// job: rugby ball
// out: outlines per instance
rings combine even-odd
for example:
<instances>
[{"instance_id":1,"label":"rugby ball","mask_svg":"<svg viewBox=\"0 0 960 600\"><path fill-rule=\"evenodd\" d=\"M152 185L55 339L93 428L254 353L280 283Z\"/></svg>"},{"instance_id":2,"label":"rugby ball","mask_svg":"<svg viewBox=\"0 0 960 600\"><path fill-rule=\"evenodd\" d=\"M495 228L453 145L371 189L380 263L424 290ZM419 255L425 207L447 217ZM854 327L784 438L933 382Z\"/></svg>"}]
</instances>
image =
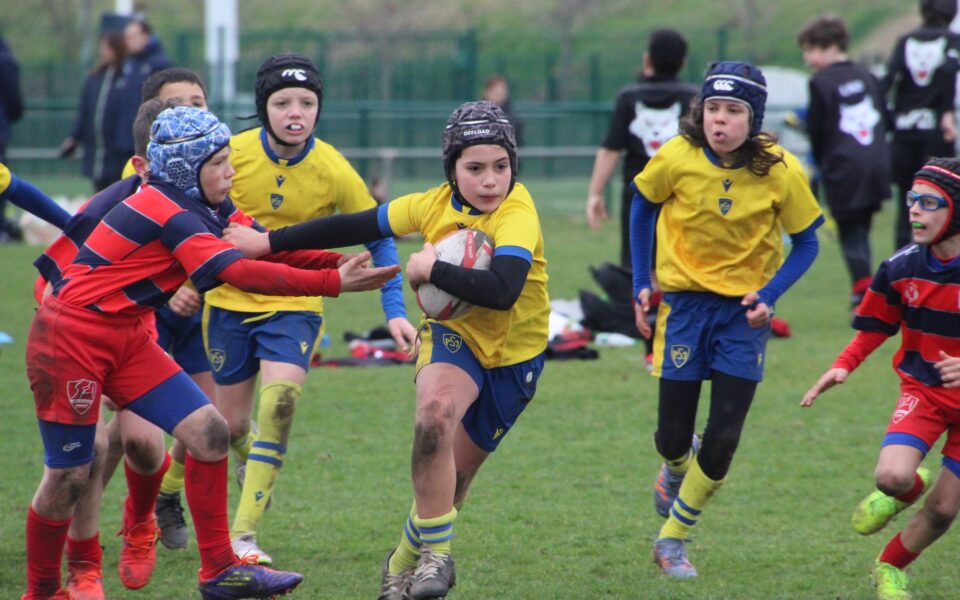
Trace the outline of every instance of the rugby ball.
<instances>
[{"instance_id":1,"label":"rugby ball","mask_svg":"<svg viewBox=\"0 0 960 600\"><path fill-rule=\"evenodd\" d=\"M435 244L435 248L438 260L466 268L484 270L489 269L494 249L493 241L483 232L475 229L460 229L448 235ZM415 293L418 304L427 317L438 320L453 320L466 314L476 306L447 293L430 283L424 283L417 287Z\"/></svg>"}]
</instances>

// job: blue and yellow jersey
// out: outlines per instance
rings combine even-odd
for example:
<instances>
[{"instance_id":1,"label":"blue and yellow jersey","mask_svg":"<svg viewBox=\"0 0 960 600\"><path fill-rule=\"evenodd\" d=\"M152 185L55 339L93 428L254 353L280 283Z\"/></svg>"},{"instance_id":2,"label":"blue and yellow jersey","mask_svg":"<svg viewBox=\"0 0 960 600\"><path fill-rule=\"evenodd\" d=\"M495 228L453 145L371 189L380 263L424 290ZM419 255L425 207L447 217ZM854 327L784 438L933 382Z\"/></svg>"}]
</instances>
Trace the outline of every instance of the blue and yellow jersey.
<instances>
[{"instance_id":1,"label":"blue and yellow jersey","mask_svg":"<svg viewBox=\"0 0 960 600\"><path fill-rule=\"evenodd\" d=\"M8 168L4 164L0 163L0 194L3 194L9 187L11 183L12 179L12 175Z\"/></svg>"},{"instance_id":2,"label":"blue and yellow jersey","mask_svg":"<svg viewBox=\"0 0 960 600\"><path fill-rule=\"evenodd\" d=\"M530 262L531 267L519 298L509 311L500 311L479 307L459 318L442 323L460 333L483 367L492 368L512 365L532 358L546 349L550 308L547 290L547 276L539 218L531 196L524 186L517 183L511 193L497 209L490 213L477 212L455 200L448 184L423 192L399 197L380 209L382 218L386 214L389 230L396 235L420 232L425 240L434 244L456 229L471 228L481 230L494 241L496 255L510 255L523 258Z\"/></svg>"},{"instance_id":3,"label":"blue and yellow jersey","mask_svg":"<svg viewBox=\"0 0 960 600\"><path fill-rule=\"evenodd\" d=\"M365 183L345 158L332 146L313 137L298 158L288 160L280 159L269 148L263 128L254 128L231 137L231 162L236 171L230 196L238 208L269 229L295 224L314 218L332 215L337 212L350 213L374 208L376 204ZM302 311L322 312L322 299L318 297L269 296L244 292L226 284L206 293L205 300L212 306L241 312Z\"/></svg>"},{"instance_id":4,"label":"blue and yellow jersey","mask_svg":"<svg viewBox=\"0 0 960 600\"><path fill-rule=\"evenodd\" d=\"M122 172L121 179L125 179L131 176L136 174L136 171L133 165L132 156L126 163L124 167Z\"/></svg>"},{"instance_id":5,"label":"blue and yellow jersey","mask_svg":"<svg viewBox=\"0 0 960 600\"><path fill-rule=\"evenodd\" d=\"M746 168L724 168L708 149L695 147L679 136L664 144L634 181L637 189L650 202L662 205L656 228L658 245L655 270L663 291L705 291L731 297L738 297L760 289L771 280L783 261L783 230L792 235L812 226L822 213L811 192L803 167L795 157L780 146L770 148L774 153L783 153L784 161L773 166L767 176L756 176Z\"/></svg>"}]
</instances>

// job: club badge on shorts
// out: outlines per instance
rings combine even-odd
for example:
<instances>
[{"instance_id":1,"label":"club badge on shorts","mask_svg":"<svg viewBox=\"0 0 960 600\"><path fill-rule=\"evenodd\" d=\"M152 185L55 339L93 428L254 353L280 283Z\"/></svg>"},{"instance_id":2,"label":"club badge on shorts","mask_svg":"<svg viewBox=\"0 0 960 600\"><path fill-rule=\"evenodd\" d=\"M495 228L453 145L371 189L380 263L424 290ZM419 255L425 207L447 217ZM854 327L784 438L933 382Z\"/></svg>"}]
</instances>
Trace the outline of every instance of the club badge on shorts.
<instances>
[{"instance_id":1,"label":"club badge on shorts","mask_svg":"<svg viewBox=\"0 0 960 600\"><path fill-rule=\"evenodd\" d=\"M225 362L226 357L224 351L219 349L210 349L208 357L210 364L214 371L219 372L222 368Z\"/></svg>"},{"instance_id":2,"label":"club badge on shorts","mask_svg":"<svg viewBox=\"0 0 960 600\"><path fill-rule=\"evenodd\" d=\"M670 354L672 361L677 368L682 368L689 358L691 351L690 347L685 345L673 345L670 349Z\"/></svg>"},{"instance_id":3,"label":"club badge on shorts","mask_svg":"<svg viewBox=\"0 0 960 600\"><path fill-rule=\"evenodd\" d=\"M460 348L462 344L462 339L459 335L449 334L444 334L442 337L442 341L445 347L452 353L456 353Z\"/></svg>"},{"instance_id":4,"label":"club badge on shorts","mask_svg":"<svg viewBox=\"0 0 960 600\"><path fill-rule=\"evenodd\" d=\"M917 405L919 401L917 398L909 394L903 393L900 397L891 419L892 423L898 423L908 416Z\"/></svg>"},{"instance_id":5,"label":"club badge on shorts","mask_svg":"<svg viewBox=\"0 0 960 600\"><path fill-rule=\"evenodd\" d=\"M80 415L86 414L90 409L99 395L96 382L91 380L81 379L67 382L67 394L70 404L75 412Z\"/></svg>"}]
</instances>

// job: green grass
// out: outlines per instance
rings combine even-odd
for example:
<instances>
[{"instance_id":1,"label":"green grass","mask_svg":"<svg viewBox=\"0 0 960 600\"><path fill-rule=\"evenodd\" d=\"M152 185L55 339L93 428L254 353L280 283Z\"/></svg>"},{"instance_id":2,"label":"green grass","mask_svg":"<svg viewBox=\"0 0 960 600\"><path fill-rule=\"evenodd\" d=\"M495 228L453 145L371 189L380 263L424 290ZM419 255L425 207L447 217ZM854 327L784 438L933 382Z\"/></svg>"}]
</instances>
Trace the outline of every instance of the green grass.
<instances>
[{"instance_id":1,"label":"green grass","mask_svg":"<svg viewBox=\"0 0 960 600\"><path fill-rule=\"evenodd\" d=\"M849 528L849 517L858 500L872 489L872 473L885 423L898 394L889 360L895 344L887 343L843 386L822 397L813 409L799 409L799 399L849 339L846 276L835 239L825 232L820 256L812 269L776 308L792 325L794 337L770 341L767 369L727 482L708 507L695 533L690 553L702 575L694 581L669 581L658 575L649 554L661 521L652 510L651 486L659 461L651 441L656 421L656 381L644 372L639 349L601 349L601 360L549 363L535 400L506 441L479 474L457 528L455 547L460 581L450 598L477 599L708 598L741 599L872 598L868 572L879 551L906 518L871 538L860 538ZM262 522L260 540L281 567L304 572L307 578L293 598L374 598L383 556L397 540L410 501L409 460L413 413L412 373L405 366L377 369L325 369L308 378L274 505ZM0 246L0 328L16 338L0 355L0 382L6 390L0 436L4 464L0 502L0 598L15 598L24 590L24 514L41 475L42 452L23 366L23 344L33 309L30 296L36 247ZM530 181L542 215L552 298L573 298L579 288L594 289L586 267L616 257L617 231L612 223L599 233L588 231L581 216L586 180ZM107 489L102 519L107 598L193 599L199 563L194 540L185 552L160 551L155 579L141 592L123 590L116 575L123 480L115 479ZM958 580L941 569L960 552L957 536L948 534L912 566L914 598L953 598ZM380 322L376 295L353 295L329 303L330 357L346 354L341 333L366 329ZM888 203L875 228L877 259L891 253L891 207ZM403 256L420 247L417 242L401 242ZM231 484L230 507L235 508L238 493ZM395 194L422 184L396 185ZM936 468L936 452L926 462Z\"/></svg>"}]
</instances>

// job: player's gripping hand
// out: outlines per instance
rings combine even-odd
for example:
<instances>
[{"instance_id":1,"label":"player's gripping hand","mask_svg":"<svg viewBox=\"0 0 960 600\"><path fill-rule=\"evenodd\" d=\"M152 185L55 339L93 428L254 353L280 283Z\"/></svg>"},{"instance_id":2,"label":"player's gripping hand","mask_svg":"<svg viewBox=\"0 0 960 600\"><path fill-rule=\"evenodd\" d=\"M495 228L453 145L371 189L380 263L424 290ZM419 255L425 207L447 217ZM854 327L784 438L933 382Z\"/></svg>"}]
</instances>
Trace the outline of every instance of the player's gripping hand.
<instances>
[{"instance_id":1,"label":"player's gripping hand","mask_svg":"<svg viewBox=\"0 0 960 600\"><path fill-rule=\"evenodd\" d=\"M429 242L425 242L421 251L411 254L406 265L406 276L411 285L414 289L421 284L429 282L430 276L433 266L437 259L436 251L433 245Z\"/></svg>"},{"instance_id":2,"label":"player's gripping hand","mask_svg":"<svg viewBox=\"0 0 960 600\"><path fill-rule=\"evenodd\" d=\"M952 357L941 350L939 353L941 360L935 363L934 366L939 372L944 388L955 388L960 387L960 357Z\"/></svg>"},{"instance_id":3,"label":"player's gripping hand","mask_svg":"<svg viewBox=\"0 0 960 600\"><path fill-rule=\"evenodd\" d=\"M361 291L381 288L386 282L400 272L400 265L394 265L376 268L368 268L364 266L370 259L370 252L362 252L353 256L338 268L341 280L341 292Z\"/></svg>"},{"instance_id":4,"label":"player's gripping hand","mask_svg":"<svg viewBox=\"0 0 960 600\"><path fill-rule=\"evenodd\" d=\"M234 223L230 223L223 233L223 239L237 247L246 258L253 259L271 253L271 248L267 232L262 233L252 228Z\"/></svg>"},{"instance_id":5,"label":"player's gripping hand","mask_svg":"<svg viewBox=\"0 0 960 600\"><path fill-rule=\"evenodd\" d=\"M179 288L170 299L168 303L169 308L176 314L182 317L189 317L197 313L202 307L201 297L198 292L188 285L184 285Z\"/></svg>"},{"instance_id":6,"label":"player's gripping hand","mask_svg":"<svg viewBox=\"0 0 960 600\"><path fill-rule=\"evenodd\" d=\"M743 297L740 305L749 307L746 313L747 320L750 327L756 328L768 325L772 316L772 312L766 304L762 302L758 302L759 296L756 292L750 292Z\"/></svg>"},{"instance_id":7,"label":"player's gripping hand","mask_svg":"<svg viewBox=\"0 0 960 600\"><path fill-rule=\"evenodd\" d=\"M841 368L831 368L806 392L800 404L803 407L809 407L813 405L815 399L822 393L828 390L836 385L844 383L849 375L849 371Z\"/></svg>"},{"instance_id":8,"label":"player's gripping hand","mask_svg":"<svg viewBox=\"0 0 960 600\"><path fill-rule=\"evenodd\" d=\"M633 304L635 315L635 325L642 336L646 339L650 339L653 331L647 321L646 316L650 309L650 302L651 292L650 288L642 288L634 300Z\"/></svg>"}]
</instances>

